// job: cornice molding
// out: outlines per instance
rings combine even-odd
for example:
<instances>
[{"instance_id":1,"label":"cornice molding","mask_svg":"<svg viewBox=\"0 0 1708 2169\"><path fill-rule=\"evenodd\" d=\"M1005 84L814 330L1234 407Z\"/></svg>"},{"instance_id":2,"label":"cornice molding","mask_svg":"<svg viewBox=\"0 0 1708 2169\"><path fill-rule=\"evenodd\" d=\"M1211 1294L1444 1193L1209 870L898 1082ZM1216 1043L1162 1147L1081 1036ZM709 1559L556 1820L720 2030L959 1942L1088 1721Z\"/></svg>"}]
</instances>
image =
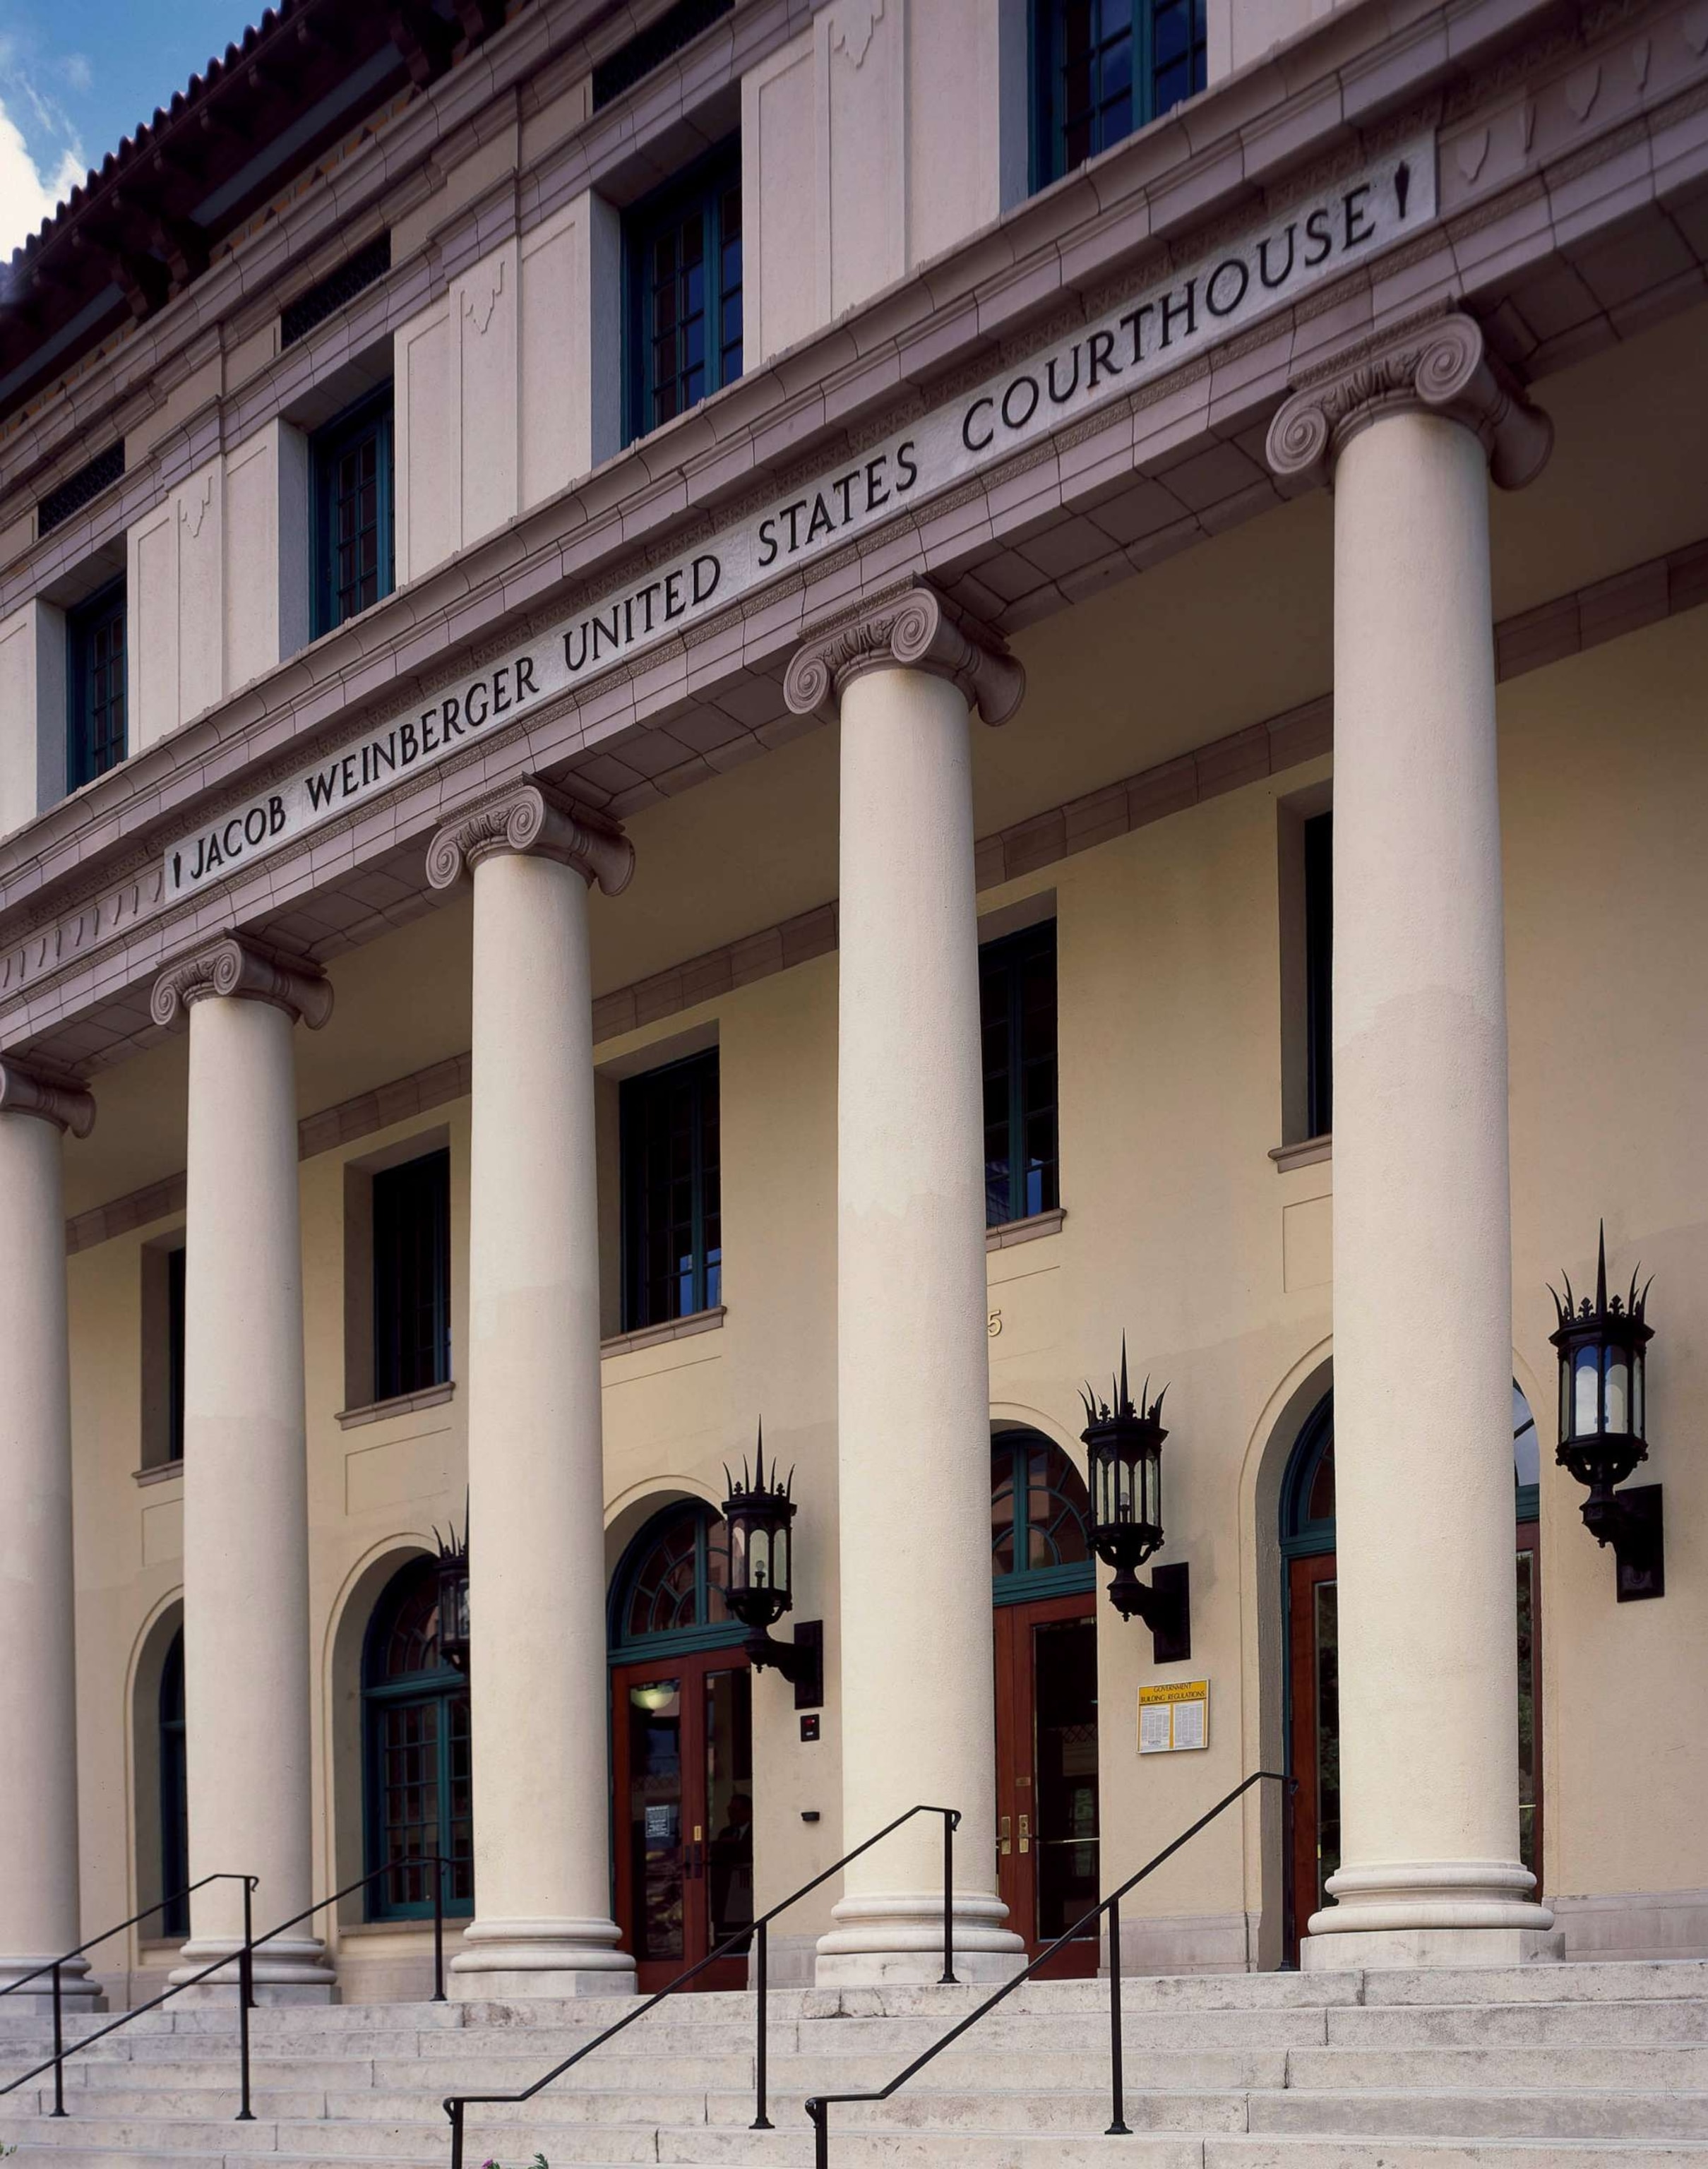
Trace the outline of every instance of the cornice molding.
<instances>
[{"instance_id":1,"label":"cornice molding","mask_svg":"<svg viewBox=\"0 0 1708 2169\"><path fill-rule=\"evenodd\" d=\"M1553 448L1551 418L1529 402L1518 383L1488 349L1481 327L1471 317L1454 311L1353 347L1312 374L1276 413L1265 448L1271 469L1281 481L1328 480L1342 450L1357 432L1390 413L1423 411L1458 421L1478 437L1488 458L1492 480L1503 489L1522 488L1538 476Z\"/></svg>"},{"instance_id":2,"label":"cornice molding","mask_svg":"<svg viewBox=\"0 0 1708 2169\"><path fill-rule=\"evenodd\" d=\"M570 866L608 895L620 894L632 878L635 861L634 846L619 827L543 784L532 781L514 786L472 807L435 833L427 854L426 871L430 887L446 890L488 858L504 852L539 855Z\"/></svg>"},{"instance_id":3,"label":"cornice molding","mask_svg":"<svg viewBox=\"0 0 1708 2169\"><path fill-rule=\"evenodd\" d=\"M998 637L973 627L952 612L935 590L922 582L911 581L816 629L797 650L784 676L784 697L792 713L836 719L844 688L854 677L873 669L903 667L946 678L957 685L988 725L1001 726L1012 717L1025 695L1025 670Z\"/></svg>"},{"instance_id":4,"label":"cornice molding","mask_svg":"<svg viewBox=\"0 0 1708 2169\"><path fill-rule=\"evenodd\" d=\"M0 1113L36 1117L48 1122L80 1138L87 1138L94 1126L96 1109L93 1095L77 1087L47 1079L10 1062L0 1061Z\"/></svg>"},{"instance_id":5,"label":"cornice molding","mask_svg":"<svg viewBox=\"0 0 1708 2169\"><path fill-rule=\"evenodd\" d=\"M167 1028L198 1000L212 996L267 1002L318 1031L331 1017L334 1000L330 983L317 973L284 965L237 936L227 936L167 967L155 980L149 1004L154 1023Z\"/></svg>"}]
</instances>

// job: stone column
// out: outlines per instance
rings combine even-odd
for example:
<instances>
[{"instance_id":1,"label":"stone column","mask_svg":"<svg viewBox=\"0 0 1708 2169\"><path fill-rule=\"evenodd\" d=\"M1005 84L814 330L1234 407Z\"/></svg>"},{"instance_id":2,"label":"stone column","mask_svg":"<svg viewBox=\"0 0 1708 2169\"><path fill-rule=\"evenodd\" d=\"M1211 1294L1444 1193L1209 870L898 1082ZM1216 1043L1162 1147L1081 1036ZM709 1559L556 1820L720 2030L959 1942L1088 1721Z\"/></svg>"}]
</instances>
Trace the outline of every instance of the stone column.
<instances>
[{"instance_id":1,"label":"stone column","mask_svg":"<svg viewBox=\"0 0 1708 2169\"><path fill-rule=\"evenodd\" d=\"M323 978L278 964L241 940L227 937L168 967L155 983L151 1012L162 1026L189 1011L184 1541L186 1753L191 1878L243 1873L257 1876L254 1925L259 1934L324 1895L312 1889L307 1511L297 1131L292 1034L299 1019L318 1030L331 1015L332 991ZM325 2000L334 1983L316 1921L259 1951L254 1978L268 2001ZM175 1980L204 1967L241 1942L243 1915L239 1885L222 1880L194 1894L189 1937Z\"/></svg>"},{"instance_id":2,"label":"stone column","mask_svg":"<svg viewBox=\"0 0 1708 2169\"><path fill-rule=\"evenodd\" d=\"M429 882L444 889L472 870L474 903L468 1394L473 1807L477 1916L453 1964L455 1992L464 1997L610 1994L633 1989L635 1971L610 1915L611 1847L596 1170L587 889L593 882L614 894L631 878L633 850L620 833L536 784L523 783L440 831L428 855Z\"/></svg>"},{"instance_id":3,"label":"stone column","mask_svg":"<svg viewBox=\"0 0 1708 2169\"><path fill-rule=\"evenodd\" d=\"M960 1810L955 1878L957 1967L963 1979L1006 1974L1021 1948L995 1887L993 1651L989 1544L990 1433L980 1030L969 708L976 702L987 723L1006 722L1024 691L1018 663L961 629L930 589L910 585L824 629L796 654L784 682L790 708L840 717L841 796L839 893L838 1397L844 1843L851 1847L919 1801ZM819 1941L817 1977L823 1983L937 1979L942 1952L942 1824L921 1817L848 1868L833 1931Z\"/></svg>"},{"instance_id":4,"label":"stone column","mask_svg":"<svg viewBox=\"0 0 1708 2169\"><path fill-rule=\"evenodd\" d=\"M47 1083L7 1060L0 1063L0 1320L4 1320L4 1389L0 1391L0 1600L4 1607L8 1656L0 1671L0 1740L5 1743L0 1787L0 1988L80 1943L80 1923L71 1428L61 1132L86 1137L93 1127L94 1102L84 1091ZM87 1959L78 1959L61 1974L65 1989L85 2008L95 1996ZM32 1990L24 1990L0 2008L32 2007Z\"/></svg>"},{"instance_id":5,"label":"stone column","mask_svg":"<svg viewBox=\"0 0 1708 2169\"><path fill-rule=\"evenodd\" d=\"M1546 460L1552 429L1497 369L1474 322L1455 314L1362 351L1289 400L1271 429L1269 458L1282 477L1332 472L1334 492L1334 1340L1342 1852L1328 1906L1311 1918L1307 1967L1503 1962L1548 1953L1552 1918L1519 1860L1507 1031L1486 483L1522 487Z\"/></svg>"}]
</instances>

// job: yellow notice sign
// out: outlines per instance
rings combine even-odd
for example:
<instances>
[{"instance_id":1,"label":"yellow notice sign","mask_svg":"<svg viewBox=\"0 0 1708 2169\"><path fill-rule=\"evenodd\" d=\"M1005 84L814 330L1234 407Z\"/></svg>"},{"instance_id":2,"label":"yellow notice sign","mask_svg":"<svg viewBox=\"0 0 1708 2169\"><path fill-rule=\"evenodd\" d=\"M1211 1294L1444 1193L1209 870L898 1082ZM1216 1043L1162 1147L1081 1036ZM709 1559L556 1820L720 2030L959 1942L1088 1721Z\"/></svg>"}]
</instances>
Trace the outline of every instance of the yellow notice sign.
<instances>
[{"instance_id":1,"label":"yellow notice sign","mask_svg":"<svg viewBox=\"0 0 1708 2169\"><path fill-rule=\"evenodd\" d=\"M1208 1745L1209 1681L1198 1681L1141 1687L1139 1692L1139 1751L1141 1755L1204 1749Z\"/></svg>"}]
</instances>

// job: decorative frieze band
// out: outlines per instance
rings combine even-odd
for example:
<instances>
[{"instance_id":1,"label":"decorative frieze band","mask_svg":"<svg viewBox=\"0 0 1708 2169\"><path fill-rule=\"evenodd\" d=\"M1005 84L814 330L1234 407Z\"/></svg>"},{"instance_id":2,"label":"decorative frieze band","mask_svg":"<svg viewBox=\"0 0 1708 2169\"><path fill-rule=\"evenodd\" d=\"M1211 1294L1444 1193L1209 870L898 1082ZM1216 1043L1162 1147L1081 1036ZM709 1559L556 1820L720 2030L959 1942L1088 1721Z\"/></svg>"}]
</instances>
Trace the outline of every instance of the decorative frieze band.
<instances>
[{"instance_id":1,"label":"decorative frieze band","mask_svg":"<svg viewBox=\"0 0 1708 2169\"><path fill-rule=\"evenodd\" d=\"M74 1086L51 1081L10 1063L0 1062L0 1114L27 1115L48 1121L79 1138L88 1138L93 1128L96 1109L93 1095Z\"/></svg>"},{"instance_id":2,"label":"decorative frieze band","mask_svg":"<svg viewBox=\"0 0 1708 2169\"><path fill-rule=\"evenodd\" d=\"M1024 669L1000 641L953 616L936 591L923 583L911 582L818 629L794 654L784 678L784 695L789 709L797 715L819 714L835 721L845 684L863 671L899 665L950 679L991 727L1004 724L1017 711L1026 688Z\"/></svg>"},{"instance_id":3,"label":"decorative frieze band","mask_svg":"<svg viewBox=\"0 0 1708 2169\"><path fill-rule=\"evenodd\" d=\"M590 884L614 897L627 887L635 866L633 845L619 827L539 782L516 784L472 808L436 833L429 849L426 870L430 886L440 891L450 887L484 859L504 852L545 856L575 868Z\"/></svg>"},{"instance_id":4,"label":"decorative frieze band","mask_svg":"<svg viewBox=\"0 0 1708 2169\"><path fill-rule=\"evenodd\" d=\"M1388 413L1421 409L1457 420L1479 437L1488 456L1492 480L1503 489L1522 488L1540 473L1551 450L1554 425L1547 414L1532 405L1486 344L1481 327L1468 317L1456 312L1423 322L1342 355L1316 380L1298 388L1274 416L1266 446L1270 466L1279 479L1326 478L1349 437Z\"/></svg>"},{"instance_id":5,"label":"decorative frieze band","mask_svg":"<svg viewBox=\"0 0 1708 2169\"><path fill-rule=\"evenodd\" d=\"M318 1031L329 1020L334 1003L331 984L320 974L281 963L237 936L227 936L166 968L156 980L151 999L151 1014L157 1026L169 1026L196 1000L212 996L264 1001L284 1010L293 1018Z\"/></svg>"}]
</instances>

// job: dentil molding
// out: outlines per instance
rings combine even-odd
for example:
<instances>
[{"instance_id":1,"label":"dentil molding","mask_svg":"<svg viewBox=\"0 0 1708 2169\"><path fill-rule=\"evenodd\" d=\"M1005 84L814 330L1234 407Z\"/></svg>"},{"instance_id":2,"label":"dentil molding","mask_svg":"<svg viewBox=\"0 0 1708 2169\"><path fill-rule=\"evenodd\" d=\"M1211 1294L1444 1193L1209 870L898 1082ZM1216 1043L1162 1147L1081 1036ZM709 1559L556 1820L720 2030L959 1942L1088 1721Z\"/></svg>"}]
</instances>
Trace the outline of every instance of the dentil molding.
<instances>
[{"instance_id":1,"label":"dentil molding","mask_svg":"<svg viewBox=\"0 0 1708 2169\"><path fill-rule=\"evenodd\" d=\"M330 983L318 973L281 964L238 937L227 935L163 970L154 983L149 1008L157 1025L169 1027L195 1001L212 995L268 1002L318 1031L329 1020L334 1002Z\"/></svg>"},{"instance_id":2,"label":"dentil molding","mask_svg":"<svg viewBox=\"0 0 1708 2169\"><path fill-rule=\"evenodd\" d=\"M817 629L796 652L784 676L784 696L791 712L836 720L843 689L850 679L865 671L900 666L947 678L957 685L989 726L1002 726L1017 712L1027 687L1024 669L1003 643L952 615L933 588L914 580Z\"/></svg>"},{"instance_id":3,"label":"dentil molding","mask_svg":"<svg viewBox=\"0 0 1708 2169\"><path fill-rule=\"evenodd\" d=\"M95 1103L92 1095L72 1085L51 1081L10 1063L0 1061L0 1113L35 1116L51 1122L81 1139L88 1137L94 1125Z\"/></svg>"},{"instance_id":4,"label":"dentil molding","mask_svg":"<svg viewBox=\"0 0 1708 2169\"><path fill-rule=\"evenodd\" d=\"M1488 350L1481 328L1473 319L1455 311L1356 347L1294 392L1276 414L1268 435L1267 453L1271 468L1280 480L1328 479L1338 455L1353 434L1388 413L1413 410L1438 413L1470 429L1484 445L1494 482L1507 490L1523 488L1539 475L1552 449L1551 418L1529 402L1500 361Z\"/></svg>"},{"instance_id":5,"label":"dentil molding","mask_svg":"<svg viewBox=\"0 0 1708 2169\"><path fill-rule=\"evenodd\" d=\"M428 852L426 869L430 886L440 891L450 887L486 858L503 853L531 854L570 866L608 895L616 895L627 887L636 863L633 845L620 828L540 782L517 783L475 807L435 833Z\"/></svg>"}]
</instances>

